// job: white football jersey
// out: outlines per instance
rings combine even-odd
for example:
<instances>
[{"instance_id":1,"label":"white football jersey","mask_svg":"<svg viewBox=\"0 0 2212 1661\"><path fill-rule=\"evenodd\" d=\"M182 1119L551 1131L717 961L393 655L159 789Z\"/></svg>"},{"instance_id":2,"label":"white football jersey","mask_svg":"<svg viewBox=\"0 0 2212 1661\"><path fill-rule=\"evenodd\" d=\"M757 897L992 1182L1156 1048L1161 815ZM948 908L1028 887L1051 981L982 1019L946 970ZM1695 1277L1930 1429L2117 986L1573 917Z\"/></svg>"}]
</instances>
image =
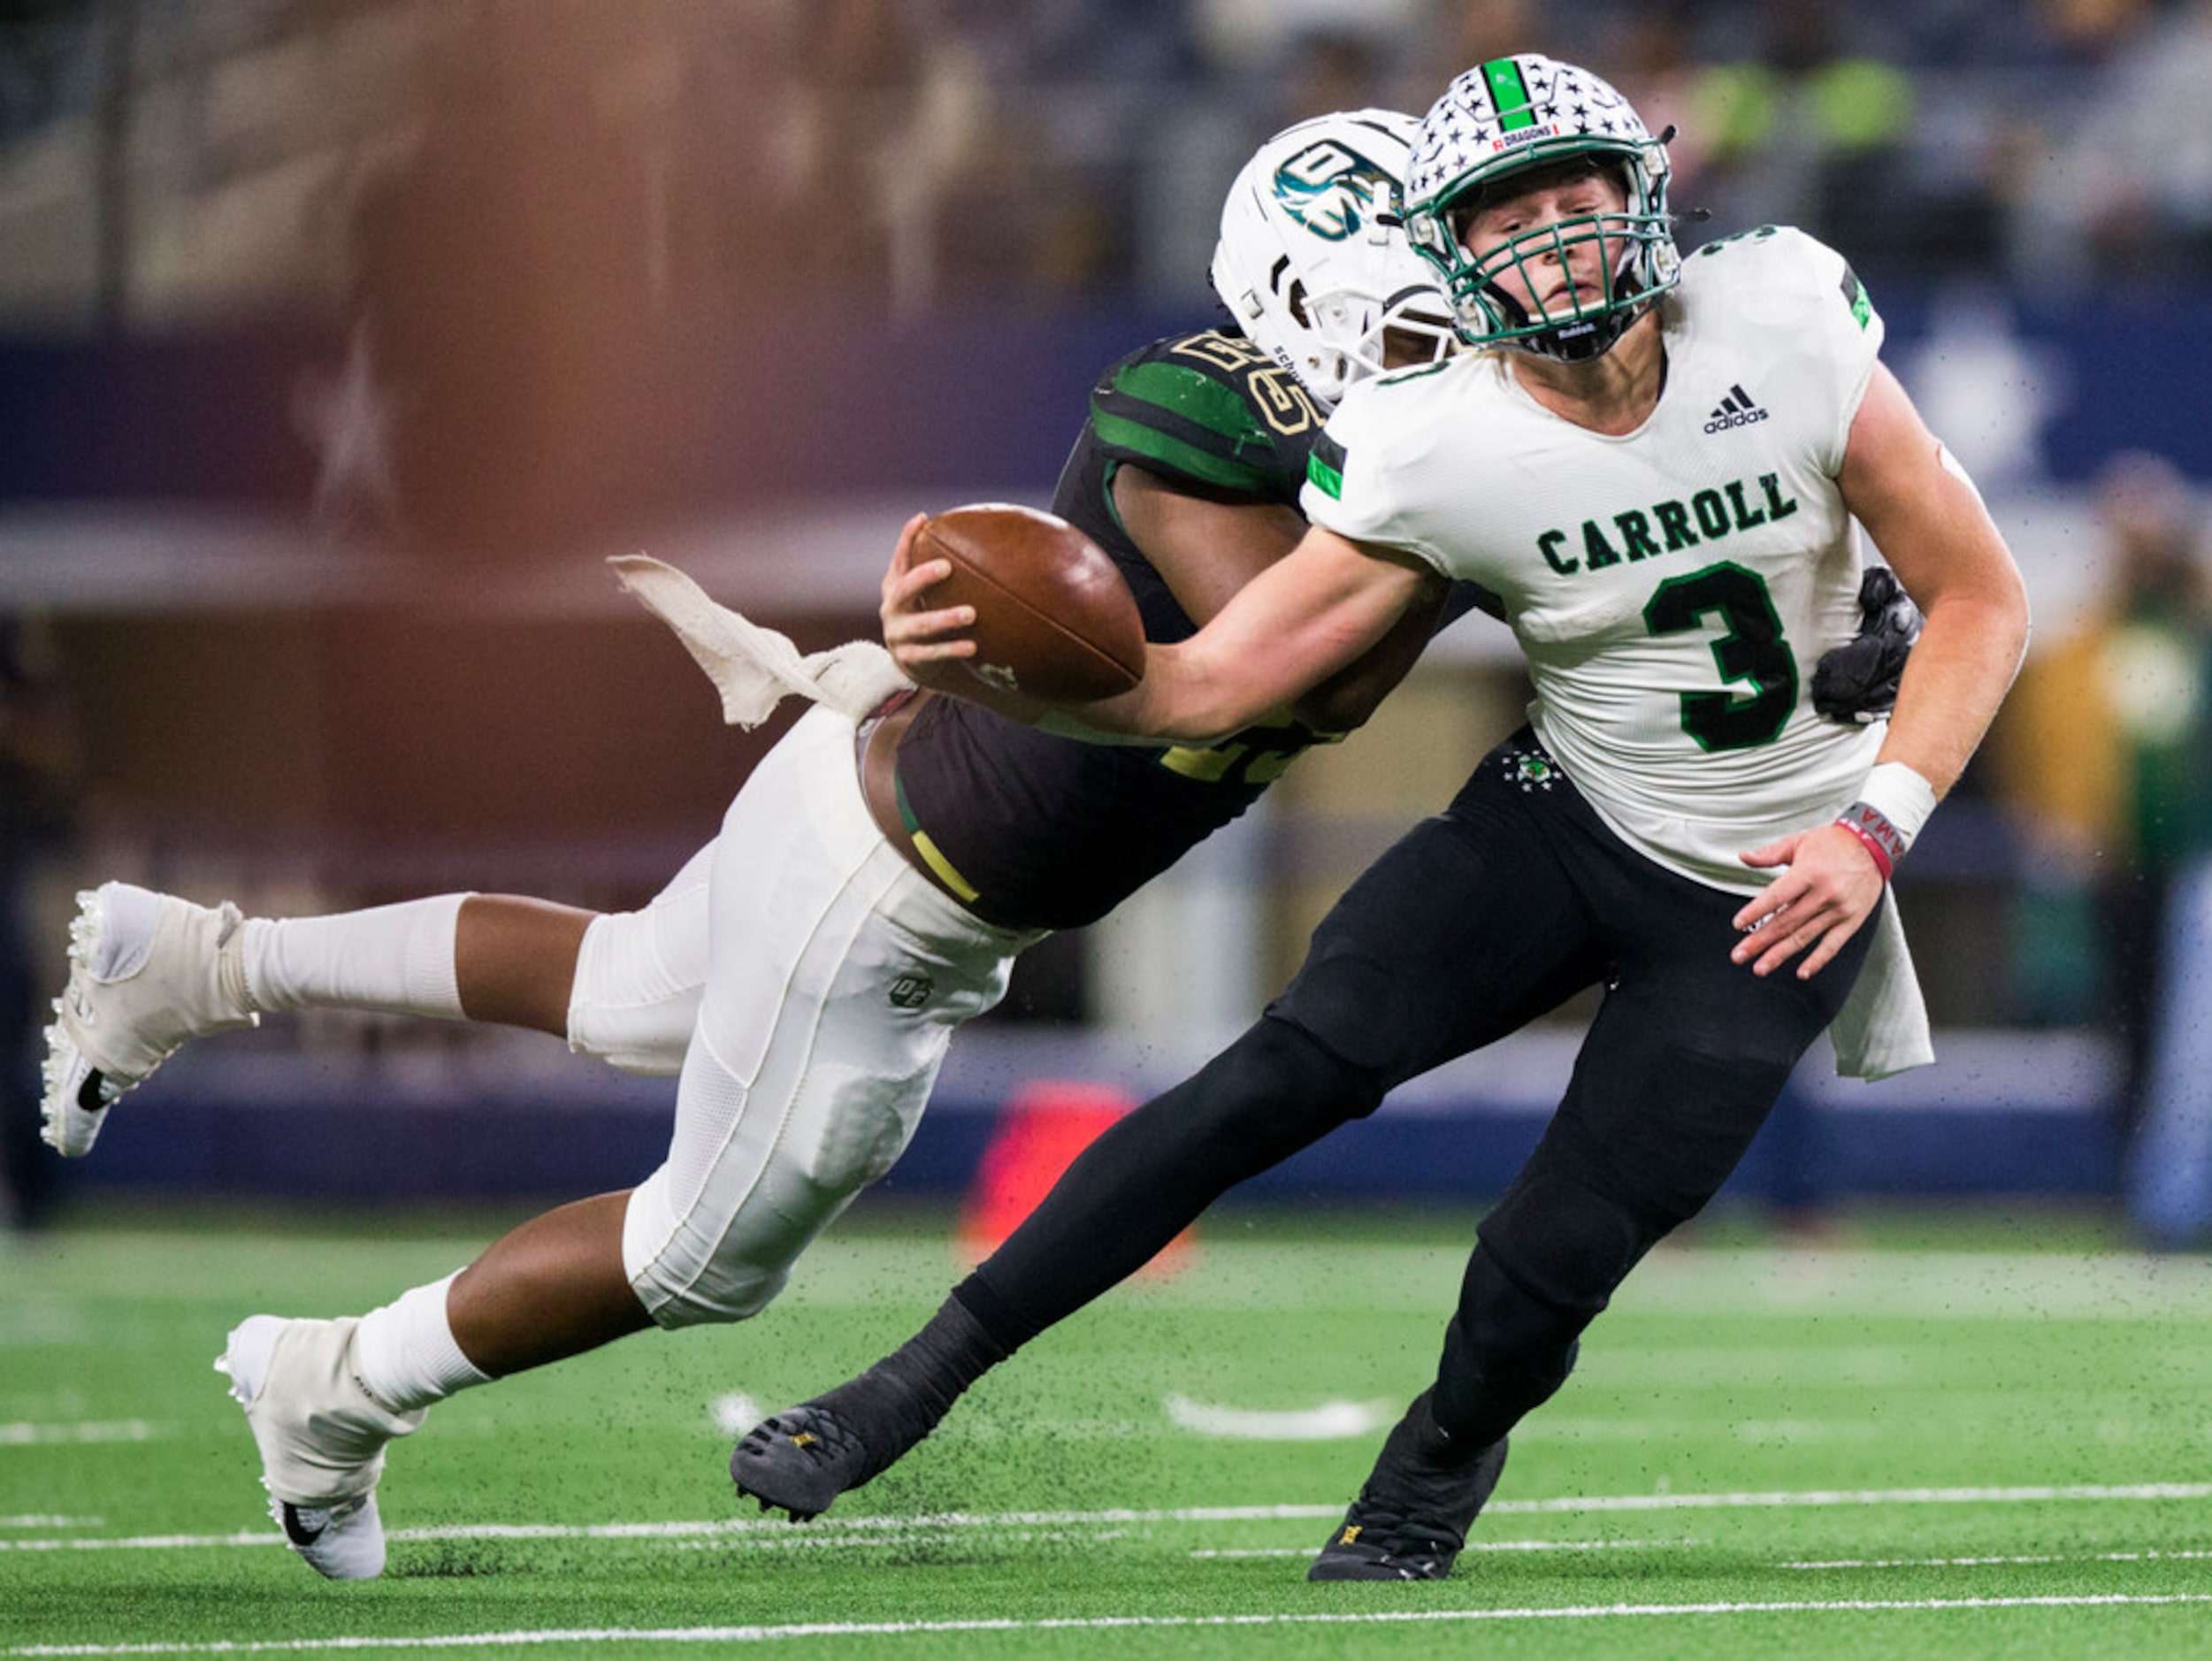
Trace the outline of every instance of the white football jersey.
<instances>
[{"instance_id":1,"label":"white football jersey","mask_svg":"<svg viewBox=\"0 0 2212 1661\"><path fill-rule=\"evenodd\" d=\"M1836 484L1848 432L1879 355L1884 328L1841 256L1801 232L1773 226L1708 245L1686 260L1680 285L1660 306L1668 367L1657 408L1634 433L1607 437L1547 411L1517 382L1505 353L1468 354L1353 387L1329 422L1301 499L1308 519L1351 539L1409 551L1451 578L1474 579L1499 595L1531 669L1535 733L1596 810L1630 844L1666 868L1720 888L1753 892L1768 880L1736 855L1831 816L1854 799L1880 745L1884 726L1845 727L1815 715L1810 680L1819 656L1856 634L1862 553Z\"/></svg>"}]
</instances>

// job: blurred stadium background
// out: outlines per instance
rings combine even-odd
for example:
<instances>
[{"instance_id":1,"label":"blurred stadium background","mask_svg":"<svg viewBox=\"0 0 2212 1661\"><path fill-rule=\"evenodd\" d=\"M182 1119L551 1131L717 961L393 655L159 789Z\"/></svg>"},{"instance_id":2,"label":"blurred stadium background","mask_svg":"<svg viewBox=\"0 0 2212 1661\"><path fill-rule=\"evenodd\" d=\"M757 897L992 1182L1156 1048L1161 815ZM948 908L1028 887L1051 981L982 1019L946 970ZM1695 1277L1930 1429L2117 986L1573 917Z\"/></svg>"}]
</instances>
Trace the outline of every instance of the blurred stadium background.
<instances>
[{"instance_id":1,"label":"blurred stadium background","mask_svg":"<svg viewBox=\"0 0 2212 1661\"><path fill-rule=\"evenodd\" d=\"M1890 360L1986 492L2031 579L2040 662L2113 606L2133 509L2193 552L2212 445L2212 8L2195 0L0 0L0 616L6 620L6 887L20 922L6 1014L29 1037L58 981L72 891L111 875L265 914L326 910L448 889L517 890L600 907L641 902L716 826L722 807L774 733L735 733L676 644L620 596L599 561L642 547L811 647L873 631L874 583L903 516L978 498L1045 501L1096 371L1138 342L1213 316L1205 275L1221 189L1259 139L1305 113L1374 103L1420 111L1459 68L1504 50L1541 50L1592 65L1681 136L1674 148L1686 245L1768 220L1803 224L1848 253L1889 322ZM1840 1084L1817 1054L1736 1189L1791 1213L1871 1196L2117 1196L2150 934L2106 934L2196 841L2153 857L2112 760L2151 728L2185 788L2206 731L2201 662L2169 655L2104 730L2078 699L2064 743L2009 716L1898 882L1939 1029L1940 1066L1878 1088ZM1522 691L1505 634L1477 617L1446 637L1367 734L1304 762L1257 813L1111 922L1034 952L1004 1010L961 1037L936 1107L888 1192L959 1192L1007 1100L1037 1079L1088 1079L1139 1094L1179 1076L1278 987L1343 884L1516 721ZM376 1198L563 1196L628 1184L657 1161L673 1086L620 1079L540 1037L325 1015L195 1046L162 1074L159 1113L124 1114L81 1172L11 1151L36 1199L176 1192ZM1535 1135L1576 1036L1563 1022L1433 1081L1259 1186L1273 1198L1493 1193Z\"/></svg>"}]
</instances>

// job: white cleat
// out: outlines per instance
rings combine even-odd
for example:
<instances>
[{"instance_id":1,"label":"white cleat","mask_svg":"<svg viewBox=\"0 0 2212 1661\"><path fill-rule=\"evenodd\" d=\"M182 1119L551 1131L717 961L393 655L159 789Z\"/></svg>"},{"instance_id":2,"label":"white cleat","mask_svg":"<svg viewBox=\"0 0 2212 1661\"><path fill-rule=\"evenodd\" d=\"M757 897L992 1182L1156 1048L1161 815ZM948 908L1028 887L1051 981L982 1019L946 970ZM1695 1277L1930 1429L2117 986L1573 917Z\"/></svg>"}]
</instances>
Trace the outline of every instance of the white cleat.
<instances>
[{"instance_id":1,"label":"white cleat","mask_svg":"<svg viewBox=\"0 0 2212 1661\"><path fill-rule=\"evenodd\" d=\"M381 1576L386 1564L385 1537L374 1493L330 1508L305 1508L271 1497L270 1511L292 1550L325 1578L341 1581L374 1579Z\"/></svg>"},{"instance_id":2,"label":"white cleat","mask_svg":"<svg viewBox=\"0 0 2212 1661\"><path fill-rule=\"evenodd\" d=\"M71 926L69 979L52 1007L57 1019L44 1030L47 1049L42 1075L43 1139L66 1158L90 1152L110 1106L183 1043L217 1032L259 1023L245 986L241 912L229 901L211 909L126 884L111 882L78 895L80 909Z\"/></svg>"},{"instance_id":3,"label":"white cleat","mask_svg":"<svg viewBox=\"0 0 2212 1661\"><path fill-rule=\"evenodd\" d=\"M261 1455L271 1512L292 1550L325 1579L362 1580L380 1576L386 1565L385 1539L375 1496L387 1443L419 1427L424 1412L396 1413L369 1395L356 1376L350 1348L356 1320L291 1320L256 1314L233 1330L214 1369L231 1378L230 1393L244 1409Z\"/></svg>"}]
</instances>

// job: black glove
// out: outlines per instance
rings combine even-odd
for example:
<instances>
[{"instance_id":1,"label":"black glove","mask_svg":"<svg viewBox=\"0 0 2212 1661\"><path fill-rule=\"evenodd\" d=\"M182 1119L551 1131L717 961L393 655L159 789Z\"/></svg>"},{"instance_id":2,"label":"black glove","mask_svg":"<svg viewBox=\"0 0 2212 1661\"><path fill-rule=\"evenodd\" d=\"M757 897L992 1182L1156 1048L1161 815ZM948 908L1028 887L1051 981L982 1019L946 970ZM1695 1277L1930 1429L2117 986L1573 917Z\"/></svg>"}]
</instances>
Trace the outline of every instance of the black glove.
<instances>
[{"instance_id":1,"label":"black glove","mask_svg":"<svg viewBox=\"0 0 2212 1661\"><path fill-rule=\"evenodd\" d=\"M1843 724L1864 724L1887 717L1894 708L1902 669L1923 625L1923 615L1887 566L1872 565L1864 572L1859 596L1861 631L1853 639L1826 653L1817 664L1811 686L1814 707L1818 715Z\"/></svg>"}]
</instances>

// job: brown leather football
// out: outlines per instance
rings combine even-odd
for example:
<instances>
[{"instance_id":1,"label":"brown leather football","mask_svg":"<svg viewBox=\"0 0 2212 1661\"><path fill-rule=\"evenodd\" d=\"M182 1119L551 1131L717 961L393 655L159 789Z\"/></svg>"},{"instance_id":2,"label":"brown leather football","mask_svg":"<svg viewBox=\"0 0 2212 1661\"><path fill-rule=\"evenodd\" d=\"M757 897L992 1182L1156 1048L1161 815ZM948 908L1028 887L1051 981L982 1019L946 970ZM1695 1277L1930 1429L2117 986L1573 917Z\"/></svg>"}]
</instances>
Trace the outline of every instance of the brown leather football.
<instances>
[{"instance_id":1,"label":"brown leather football","mask_svg":"<svg viewBox=\"0 0 2212 1661\"><path fill-rule=\"evenodd\" d=\"M1052 702L1086 702L1129 691L1143 678L1145 650L1142 622L1134 596L1110 556L1082 532L1056 516L1021 506L988 503L961 507L930 517L920 531L914 555L917 562L942 556L953 565L951 575L928 590L927 603L933 609L965 604L975 607L976 653L964 665L986 682Z\"/></svg>"}]
</instances>

